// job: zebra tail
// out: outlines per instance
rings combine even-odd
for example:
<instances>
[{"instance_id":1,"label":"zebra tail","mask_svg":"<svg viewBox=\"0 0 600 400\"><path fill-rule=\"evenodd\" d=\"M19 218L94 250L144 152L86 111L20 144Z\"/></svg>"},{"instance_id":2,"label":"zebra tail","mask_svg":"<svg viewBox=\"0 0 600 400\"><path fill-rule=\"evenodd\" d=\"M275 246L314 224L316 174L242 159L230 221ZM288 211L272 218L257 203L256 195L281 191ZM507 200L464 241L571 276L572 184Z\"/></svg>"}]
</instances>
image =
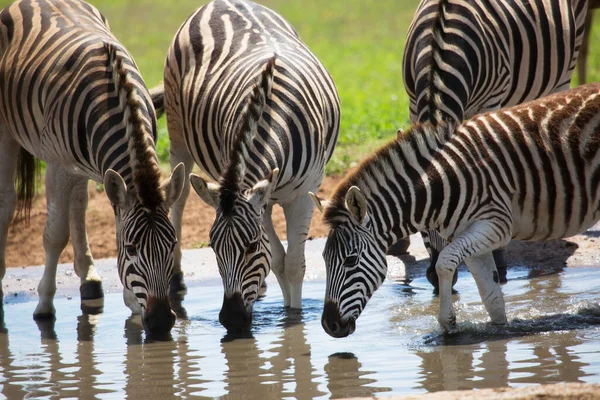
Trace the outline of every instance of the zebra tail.
<instances>
[{"instance_id":1,"label":"zebra tail","mask_svg":"<svg viewBox=\"0 0 600 400\"><path fill-rule=\"evenodd\" d=\"M148 90L149 91L152 103L155 109L156 117L158 120L163 116L164 112L164 83L162 83Z\"/></svg>"},{"instance_id":2,"label":"zebra tail","mask_svg":"<svg viewBox=\"0 0 600 400\"><path fill-rule=\"evenodd\" d=\"M15 183L17 194L17 212L15 220L15 223L22 215L27 225L29 222L31 209L36 187L36 180L40 175L40 169L41 161L21 147L19 153L17 163L17 167L15 179Z\"/></svg>"},{"instance_id":3,"label":"zebra tail","mask_svg":"<svg viewBox=\"0 0 600 400\"><path fill-rule=\"evenodd\" d=\"M431 33L431 51L430 68L428 74L428 83L426 96L428 104L429 116L428 120L435 123L441 121L442 115L439 110L440 108L441 98L437 90L437 84L436 77L439 70L436 59L441 58L444 31L445 9L448 3L448 0L439 0L437 14Z\"/></svg>"},{"instance_id":4,"label":"zebra tail","mask_svg":"<svg viewBox=\"0 0 600 400\"><path fill-rule=\"evenodd\" d=\"M221 183L222 187L228 188L235 192L240 188L243 181L246 168L246 161L249 156L249 150L267 101L270 96L273 83L274 69L276 58L274 54L267 62L260 78L260 82L254 86L250 95L243 109L239 119L239 123L235 131L235 137L228 166L222 177Z\"/></svg>"}]
</instances>

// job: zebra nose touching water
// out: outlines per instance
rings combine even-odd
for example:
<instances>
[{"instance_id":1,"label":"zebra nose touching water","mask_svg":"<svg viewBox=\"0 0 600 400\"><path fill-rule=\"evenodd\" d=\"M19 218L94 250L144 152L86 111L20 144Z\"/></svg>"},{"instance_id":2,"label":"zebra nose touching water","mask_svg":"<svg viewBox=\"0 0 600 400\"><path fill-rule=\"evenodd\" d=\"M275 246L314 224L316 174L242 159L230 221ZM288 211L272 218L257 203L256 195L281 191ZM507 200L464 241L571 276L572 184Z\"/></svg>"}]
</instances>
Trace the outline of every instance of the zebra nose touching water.
<instances>
[{"instance_id":1,"label":"zebra nose touching water","mask_svg":"<svg viewBox=\"0 0 600 400\"><path fill-rule=\"evenodd\" d=\"M600 84L589 84L521 105L477 116L457 127L446 123L413 125L398 139L381 148L338 185L328 203L312 198L323 212L323 219L331 228L324 250L327 280L322 325L334 338L352 334L354 325L369 299L387 276L385 252L391 243L425 229L435 229L450 243L440 253L435 267L440 283L439 323L444 330L451 332L457 328L452 299L452 279L457 267L463 260L473 275L485 307L493 323L502 324L507 321L502 293L492 251L507 244L512 239L537 241L569 237L586 230L600 219Z\"/></svg>"},{"instance_id":2,"label":"zebra nose touching water","mask_svg":"<svg viewBox=\"0 0 600 400\"><path fill-rule=\"evenodd\" d=\"M54 317L53 299L56 289L56 274L58 258L71 236L74 250L74 266L81 283L82 308L87 301L103 298L101 279L95 270L87 239L85 221L88 179L104 184L106 194L113 206L116 223L119 277L124 287L124 300L134 313L141 313L144 327L149 334L163 334L170 331L176 319L168 301L169 282L173 273L173 253L177 233L168 218L169 207L180 196L185 176L183 165L176 167L169 178L162 182L155 150L156 117L149 93L131 56L109 31L106 21L97 9L82 1L49 1L21 0L2 10L0 17L0 210L0 279L5 273L5 251L9 224L17 205L16 178L21 206L28 210L32 200L37 158L46 162L46 190L48 217L43 239L46 258L44 273L38 287L39 299L34 318Z\"/></svg>"},{"instance_id":3,"label":"zebra nose touching water","mask_svg":"<svg viewBox=\"0 0 600 400\"><path fill-rule=\"evenodd\" d=\"M314 207L307 192L317 190L322 180L325 164L331 156L338 137L340 107L335 85L324 67L301 41L293 28L280 16L267 8L248 1L230 1L218 0L201 7L180 27L168 52L165 68L164 85L165 108L170 139L172 166L182 161L188 174L196 162L206 177L192 176L191 183L200 197L217 212L210 234L210 246L214 249L224 289L224 298L219 320L230 331L248 331L251 325L253 305L266 276L272 268L282 289L285 307L301 308L302 284L305 268L304 247ZM288 245L285 251L273 227L271 214L274 203L281 204L285 215ZM180 239L182 214L190 188L186 183L181 196L172 207L172 219ZM181 282L181 248L179 243L175 251L175 277Z\"/></svg>"}]
</instances>

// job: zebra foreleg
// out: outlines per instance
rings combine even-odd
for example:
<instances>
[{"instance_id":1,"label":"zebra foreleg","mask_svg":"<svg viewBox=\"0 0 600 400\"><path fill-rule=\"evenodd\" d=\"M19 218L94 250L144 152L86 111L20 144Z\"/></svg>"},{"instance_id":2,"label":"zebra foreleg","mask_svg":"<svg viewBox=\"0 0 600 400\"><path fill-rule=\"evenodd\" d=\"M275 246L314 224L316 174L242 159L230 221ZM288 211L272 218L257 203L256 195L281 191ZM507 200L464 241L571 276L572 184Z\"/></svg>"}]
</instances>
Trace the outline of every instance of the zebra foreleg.
<instances>
[{"instance_id":1,"label":"zebra foreleg","mask_svg":"<svg viewBox=\"0 0 600 400\"><path fill-rule=\"evenodd\" d=\"M491 253L480 255L475 255L467 258L465 261L474 278L479 290L480 296L493 324L504 324L507 322L505 310L505 304L499 283L499 278L494 259Z\"/></svg>"},{"instance_id":2,"label":"zebra foreleg","mask_svg":"<svg viewBox=\"0 0 600 400\"><path fill-rule=\"evenodd\" d=\"M186 292L187 288L185 284L181 266L182 254L182 229L184 208L190 192L190 182L188 178L193 169L194 163L186 148L184 143L178 143L172 138L171 147L171 152L170 156L171 168L174 169L182 161L185 168L185 176L183 188L180 197L173 204L171 208L171 220L176 231L177 241L174 251L174 270L170 285L170 295L182 294Z\"/></svg>"},{"instance_id":3,"label":"zebra foreleg","mask_svg":"<svg viewBox=\"0 0 600 400\"><path fill-rule=\"evenodd\" d=\"M302 286L306 268L305 255L305 245L314 209L314 205L310 197L308 192L303 195L297 197L291 202L284 205L283 207L286 220L286 226L288 245L285 257L285 275L290 285L290 308L302 309Z\"/></svg>"},{"instance_id":4,"label":"zebra foreleg","mask_svg":"<svg viewBox=\"0 0 600 400\"><path fill-rule=\"evenodd\" d=\"M440 282L439 292L440 302L438 316L438 321L445 332L453 332L456 328L456 319L452 301L452 279L458 265L469 256L469 263L475 267L471 271L476 280L483 301L488 309L488 305L493 312L488 311L493 322L500 324L506 322L503 297L498 281L497 271L494 278L493 272L496 271L490 252L498 247L505 246L510 240L510 235L501 237L499 232L511 232L506 226L500 228L489 221L483 220L472 224L441 251L436 266L436 271ZM502 304L502 312L498 311ZM481 261L482 254L486 255Z\"/></svg>"},{"instance_id":5,"label":"zebra foreleg","mask_svg":"<svg viewBox=\"0 0 600 400\"><path fill-rule=\"evenodd\" d=\"M16 207L17 199L14 183L15 169L19 152L19 145L6 131L3 125L0 125L0 151L2 155L0 158L0 299L3 299L2 281L5 274L6 266L6 260L5 256L8 232L14 213ZM0 311L3 306L0 300Z\"/></svg>"},{"instance_id":6,"label":"zebra foreleg","mask_svg":"<svg viewBox=\"0 0 600 400\"><path fill-rule=\"evenodd\" d=\"M97 272L89 246L85 219L88 203L88 179L84 177L79 177L73 176L74 183L71 192L69 207L69 216L71 237L74 253L74 268L77 275L80 279L81 309L89 313L97 313L102 311L103 305L103 295L102 280Z\"/></svg>"},{"instance_id":7,"label":"zebra foreleg","mask_svg":"<svg viewBox=\"0 0 600 400\"><path fill-rule=\"evenodd\" d=\"M71 193L71 189L69 176L63 169L52 164L47 164L46 177L47 221L43 236L43 241L46 258L44 273L38 287L39 301L34 313L34 318L46 318L55 316L53 301L56 289L56 274L58 259L68 242L69 238L69 201Z\"/></svg>"},{"instance_id":8,"label":"zebra foreleg","mask_svg":"<svg viewBox=\"0 0 600 400\"><path fill-rule=\"evenodd\" d=\"M265 212L264 219L264 224L269 240L272 259L271 260L271 268L276 277L281 288L285 307L290 307L290 290L289 283L285 276L284 270L285 250L281 242L274 229L272 221L272 212L273 204L268 204Z\"/></svg>"}]
</instances>

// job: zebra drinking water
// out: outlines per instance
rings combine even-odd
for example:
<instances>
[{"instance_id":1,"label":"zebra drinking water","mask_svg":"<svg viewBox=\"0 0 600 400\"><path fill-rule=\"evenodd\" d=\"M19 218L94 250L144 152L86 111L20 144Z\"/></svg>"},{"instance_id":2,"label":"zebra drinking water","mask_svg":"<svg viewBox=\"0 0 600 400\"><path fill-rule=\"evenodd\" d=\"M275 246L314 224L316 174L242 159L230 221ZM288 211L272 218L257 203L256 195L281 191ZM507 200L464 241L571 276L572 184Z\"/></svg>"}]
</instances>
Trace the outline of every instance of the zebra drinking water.
<instances>
[{"instance_id":1,"label":"zebra drinking water","mask_svg":"<svg viewBox=\"0 0 600 400\"><path fill-rule=\"evenodd\" d=\"M43 238L46 255L46 266L38 288L39 302L34 312L36 318L52 317L56 313L53 304L58 257L72 235L75 271L80 279L82 300L103 298L101 280L94 267L88 244L85 222L88 179L104 183L106 193L114 208L117 230L118 267L126 304L136 313L142 313L144 327L150 333L163 334L171 329L175 320L168 298L168 289L173 269L173 251L176 241L175 231L168 218L169 207L178 198L185 179L183 165L175 168L170 178L162 183L155 150L156 118L148 91L131 56L110 32L106 21L97 9L85 2L72 0L50 1L20 0L0 12L0 180L0 278L4 276L7 233L17 202L14 179L18 184L21 203L27 213L32 201L37 158L46 162L46 189L48 216Z\"/></svg>"},{"instance_id":2,"label":"zebra drinking water","mask_svg":"<svg viewBox=\"0 0 600 400\"><path fill-rule=\"evenodd\" d=\"M514 107L479 115L457 127L444 122L437 125L428 123L412 125L401 137L380 149L340 183L334 191L330 203L322 204L313 194L313 199L323 212L323 219L331 228L323 253L327 271L326 295L321 324L331 336L342 337L353 333L357 319L371 296L387 275L386 250L391 243L425 229L436 229L449 243L440 253L435 267L440 280L440 304L438 320L444 331L454 331L456 322L452 301L452 279L458 264L464 260L472 273L487 311L493 323L506 323L504 301L491 251L507 244L512 239L535 241L569 237L587 229L600 219L600 84L589 84Z\"/></svg>"},{"instance_id":3,"label":"zebra drinking water","mask_svg":"<svg viewBox=\"0 0 600 400\"><path fill-rule=\"evenodd\" d=\"M600 5L588 0L559 1L535 0L495 1L473 0L421 0L408 32L403 59L403 79L410 101L410 122L435 122L446 120L460 123L476 114L522 103L568 88L584 38L588 8ZM437 292L438 280L434 266L440 251L447 244L436 231L423 232L424 243L432 258L426 276ZM506 266L502 252L499 248L493 253L502 281L506 281Z\"/></svg>"},{"instance_id":4,"label":"zebra drinking water","mask_svg":"<svg viewBox=\"0 0 600 400\"><path fill-rule=\"evenodd\" d=\"M313 209L308 191L318 189L323 177L325 164L331 156L338 137L340 108L336 88L328 72L300 39L295 31L281 16L269 9L249 1L235 0L215 0L198 9L179 29L168 52L164 80L164 100L171 145L171 165L183 162L188 173L196 163L209 178L220 183L211 183L198 176L191 176L192 185L203 200L216 209L216 218L210 233L210 244L215 252L225 292L219 320L229 331L248 330L251 324L252 308L265 277L272 267L281 287L286 307L301 308L302 285L305 269L304 249ZM286 252L272 227L271 212L275 202L283 207L286 220L288 246ZM183 208L189 192L187 182L181 196L172 208L172 219L180 238ZM178 243L175 253L175 272L180 278L181 249Z\"/></svg>"}]
</instances>

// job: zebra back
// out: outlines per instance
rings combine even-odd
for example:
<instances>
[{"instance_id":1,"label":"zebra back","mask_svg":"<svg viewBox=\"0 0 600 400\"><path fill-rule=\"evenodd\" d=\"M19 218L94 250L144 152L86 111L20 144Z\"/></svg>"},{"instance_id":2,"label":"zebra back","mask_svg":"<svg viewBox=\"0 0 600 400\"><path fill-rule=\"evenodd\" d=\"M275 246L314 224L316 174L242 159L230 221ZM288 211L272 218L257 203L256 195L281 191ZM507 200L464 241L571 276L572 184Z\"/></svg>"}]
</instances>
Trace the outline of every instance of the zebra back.
<instances>
[{"instance_id":1,"label":"zebra back","mask_svg":"<svg viewBox=\"0 0 600 400\"><path fill-rule=\"evenodd\" d=\"M455 129L451 124L416 124L407 129L399 140L391 142L362 163L334 190L330 203L324 210L324 220L333 228L348 221L346 195L350 187L357 186L367 199L368 211L375 234L387 242L427 229L438 229L445 238L452 238L476 219L500 219L510 221L509 237L525 240L542 240L565 237L586 229L599 218L600 184L600 84L589 84L514 107L479 115Z\"/></svg>"},{"instance_id":2,"label":"zebra back","mask_svg":"<svg viewBox=\"0 0 600 400\"><path fill-rule=\"evenodd\" d=\"M156 118L148 91L131 56L110 32L105 19L95 8L85 2L72 0L43 2L24 0L14 3L0 12L0 116L13 136L25 151L42 160L58 164L101 183L106 170L112 169L120 173L129 188L139 194L139 200L152 209L164 198L159 189L160 176L155 152ZM34 176L20 174L17 180L27 184ZM28 198L30 194L20 191Z\"/></svg>"},{"instance_id":3,"label":"zebra back","mask_svg":"<svg viewBox=\"0 0 600 400\"><path fill-rule=\"evenodd\" d=\"M333 81L322 65L299 38L295 30L278 14L253 2L216 0L202 7L185 22L177 33L167 55L165 74L165 102L170 134L181 133L194 160L212 180L219 180L231 158L241 115L249 97L267 62L274 57L272 94L268 99L246 162L245 187L251 187L277 167L281 170L278 187L279 195L283 194L282 188L289 182L285 190L288 196L307 179L313 181L316 174L322 176L324 165L331 157L337 138L339 126L339 101Z\"/></svg>"},{"instance_id":4,"label":"zebra back","mask_svg":"<svg viewBox=\"0 0 600 400\"><path fill-rule=\"evenodd\" d=\"M410 100L411 121L438 121L443 118L459 122L481 112L517 104L568 88L582 42L588 5L588 0L544 0L500 2L491 2L480 0L423 0L418 7L407 36L403 65L403 77Z\"/></svg>"}]
</instances>

